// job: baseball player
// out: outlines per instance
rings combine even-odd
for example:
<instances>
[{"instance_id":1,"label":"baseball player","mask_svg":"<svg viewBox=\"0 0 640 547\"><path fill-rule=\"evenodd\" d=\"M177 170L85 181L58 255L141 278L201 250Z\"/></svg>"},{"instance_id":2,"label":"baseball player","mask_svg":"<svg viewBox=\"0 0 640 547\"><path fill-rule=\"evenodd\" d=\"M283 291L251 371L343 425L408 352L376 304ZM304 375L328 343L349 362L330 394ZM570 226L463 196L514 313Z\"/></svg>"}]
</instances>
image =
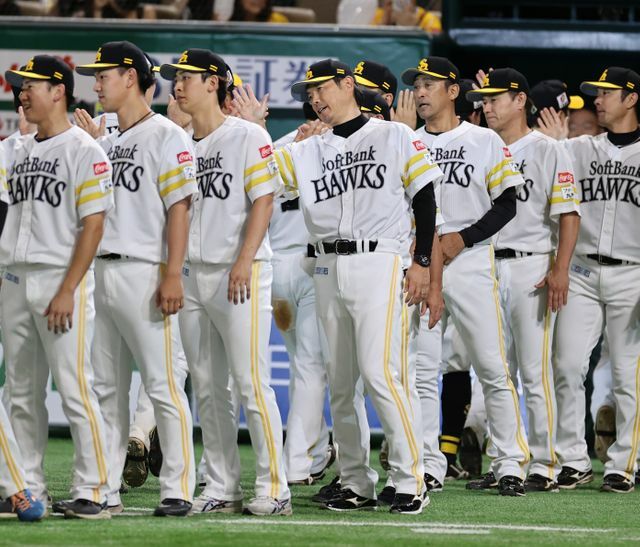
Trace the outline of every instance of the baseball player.
<instances>
[{"instance_id":1,"label":"baseball player","mask_svg":"<svg viewBox=\"0 0 640 547\"><path fill-rule=\"evenodd\" d=\"M182 383L183 375L176 367L177 349L173 341L173 332L177 327L176 312L183 306L182 269L187 242L188 213L191 197L197 193L192 147L185 132L166 118L154 115L144 98L144 91L154 83L151 67L143 52L131 42L108 42L98 50L94 63L75 67L80 75L95 75L94 89L106 111L118 113L119 129L101 141L113 166L116 210L108 220L96 263L96 304L97 314L93 353L96 371L96 388L107 423L110 455L109 482L109 505L121 507L119 488L126 452L129 421L128 397L131 375L131 359L136 361L147 393L153 404L160 441L164 449L162 470L160 474L161 502L154 512L155 516L184 516L190 511L195 479L191 413Z\"/></svg>"},{"instance_id":2,"label":"baseball player","mask_svg":"<svg viewBox=\"0 0 640 547\"><path fill-rule=\"evenodd\" d=\"M551 348L556 312L566 304L569 287L569 268L579 229L580 217L572 164L567 152L554 140L527 126L529 87L527 80L521 73L511 68L500 68L487 73L481 88L467 92L466 96L469 101L483 100L483 109L488 126L500 136L509 148L512 162L525 179L525 185L518 190L518 222L510 222L498 233L495 242L496 270L506 328L507 347L512 359L512 375L520 374L527 412L529 445L531 457L525 489L530 491L558 492L556 480L559 467L555 452L555 402L551 361Z\"/></svg>"},{"instance_id":3,"label":"baseball player","mask_svg":"<svg viewBox=\"0 0 640 547\"><path fill-rule=\"evenodd\" d=\"M416 135L431 152L432 156L444 173L444 178L437 188L444 224L438 227L445 265L443 287L446 311L443 319L453 321L462 338L483 387L493 439L499 455L495 462L499 493L503 495L524 496L523 467L528 462L529 450L521 427L517 394L510 378L508 367L491 238L516 214L516 188L524 183L520 174L513 168L504 143L494 132L459 120L455 114L454 103L459 91L457 68L447 59L440 57L429 57L421 60L416 68L406 70L402 75L403 82L413 86L419 116L425 120L427 126L416 131Z\"/></svg>"},{"instance_id":4,"label":"baseball player","mask_svg":"<svg viewBox=\"0 0 640 547\"><path fill-rule=\"evenodd\" d=\"M558 411L557 452L563 468L557 480L561 488L570 489L594 480L584 436L585 402L584 381L590 355L606 324L612 372L612 386L616 409L616 439L607 452L602 491L620 493L633 492L640 433L640 359L640 331L637 327L640 296L640 244L633 234L640 221L637 166L640 159L640 132L637 113L640 85L640 75L629 68L609 67L594 81L583 82L580 89L585 94L594 96L599 122L608 131L598 136L585 136L563 141L573 159L581 207L582 218L575 254L570 267L570 293L568 302L557 317L553 360Z\"/></svg>"},{"instance_id":5,"label":"baseball player","mask_svg":"<svg viewBox=\"0 0 640 547\"><path fill-rule=\"evenodd\" d=\"M240 394L256 456L256 496L245 506L245 512L256 515L291 515L292 507L282 457L282 423L274 392L270 385L268 350L271 316L271 251L266 233L273 206L273 194L282 187L269 135L255 123L224 115L220 108L226 96L226 63L209 50L191 49L183 52L177 63L161 65L161 77L175 81L176 98L181 109L192 116L200 193L194 207L189 231L188 262L185 268L185 306L180 318L187 359L198 397L212 393L210 403L200 409L209 481L194 505L194 512L242 512L239 452L237 446L237 429L229 383L230 375Z\"/></svg>"},{"instance_id":6,"label":"baseball player","mask_svg":"<svg viewBox=\"0 0 640 547\"><path fill-rule=\"evenodd\" d=\"M360 110L367 119L372 117L387 121L391 121L391 111L389 106L382 96L374 91L367 89L362 89L362 98L360 106Z\"/></svg>"},{"instance_id":7,"label":"baseball player","mask_svg":"<svg viewBox=\"0 0 640 547\"><path fill-rule=\"evenodd\" d=\"M24 138L14 154L8 177L10 204L5 228L0 244L0 262L6 269L0 300L0 317L7 368L11 420L21 452L26 481L37 499L46 500L47 494L43 463L48 430L45 396L47 379L50 370L59 391L70 427L75 449L73 482L70 501L65 502L65 516L92 519L111 518L106 506L107 476L105 428L93 387L93 374L90 356L90 342L94 319L93 293L94 281L90 268L103 232L105 215L113 205L111 171L106 155L90 137L67 120L67 107L73 99L73 72L63 60L47 55L37 55L28 62L24 71L7 71L4 76L11 84L22 89L20 97L28 121L37 125L37 134Z\"/></svg>"},{"instance_id":8,"label":"baseball player","mask_svg":"<svg viewBox=\"0 0 640 547\"><path fill-rule=\"evenodd\" d=\"M305 79L292 86L292 97L302 102L308 100L322 121L332 127L331 131L275 151L285 183L297 192L312 246L311 253L317 255L314 277L317 312L327 338L328 358L327 370L335 438L340 447L340 473L342 488L338 496L326 502L327 509L339 511L370 510L376 508L376 473L370 467L360 444L360 434L354 408L355 385L360 376L381 420L389 445L390 474L397 489L391 513L418 514L429 501L423 478L421 446L417 439L407 396L399 377L402 354L402 256L408 247L411 225L410 200L415 211L417 236L414 262L407 271L405 281L408 303L426 305L435 218L435 198L431 184L441 173L421 144L413 139L409 129L401 124L366 118L361 115L358 104L359 95L351 69L341 62L327 59L310 65Z\"/></svg>"}]
</instances>

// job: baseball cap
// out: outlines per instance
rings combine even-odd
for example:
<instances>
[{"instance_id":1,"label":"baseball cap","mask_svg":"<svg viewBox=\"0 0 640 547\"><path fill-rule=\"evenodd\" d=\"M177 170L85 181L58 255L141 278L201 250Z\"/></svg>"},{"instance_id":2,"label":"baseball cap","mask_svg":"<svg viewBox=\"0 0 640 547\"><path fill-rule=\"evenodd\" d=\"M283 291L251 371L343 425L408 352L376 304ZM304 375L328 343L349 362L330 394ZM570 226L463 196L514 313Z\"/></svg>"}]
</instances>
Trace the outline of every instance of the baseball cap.
<instances>
[{"instance_id":1,"label":"baseball cap","mask_svg":"<svg viewBox=\"0 0 640 547\"><path fill-rule=\"evenodd\" d=\"M67 63L58 57L47 55L36 55L29 60L25 66L17 70L7 70L5 73L5 80L13 87L20 89L25 79L42 80L46 80L58 84L64 84L66 89L69 94L73 94L74 84L73 72Z\"/></svg>"},{"instance_id":2,"label":"baseball cap","mask_svg":"<svg viewBox=\"0 0 640 547\"><path fill-rule=\"evenodd\" d=\"M524 75L518 71L512 68L500 68L489 72L485 77L483 82L481 88L469 91L465 94L468 101L475 101L482 100L483 96L497 95L508 91L523 92L529 96L530 90L528 82Z\"/></svg>"},{"instance_id":3,"label":"baseball cap","mask_svg":"<svg viewBox=\"0 0 640 547\"><path fill-rule=\"evenodd\" d=\"M572 109L580 109L584 107L584 99L578 95L570 96L567 92L567 85L561 80L543 80L531 88L530 97L533 104L530 113L534 115L545 108L553 108L559 111L567 108Z\"/></svg>"},{"instance_id":4,"label":"baseball cap","mask_svg":"<svg viewBox=\"0 0 640 547\"><path fill-rule=\"evenodd\" d=\"M460 87L460 92L455 101L455 114L461 117L465 117L482 108L482 101L468 101L466 98L466 93L474 89L474 81L470 79L460 79L458 83Z\"/></svg>"},{"instance_id":5,"label":"baseball cap","mask_svg":"<svg viewBox=\"0 0 640 547\"><path fill-rule=\"evenodd\" d=\"M585 81L581 83L580 90L584 93L591 96L596 96L599 89L624 89L631 92L640 93L640 75L631 69L620 67L608 67L601 75L598 81Z\"/></svg>"},{"instance_id":6,"label":"baseball cap","mask_svg":"<svg viewBox=\"0 0 640 547\"><path fill-rule=\"evenodd\" d=\"M422 75L427 75L437 79L450 79L457 83L459 76L459 70L451 61L443 57L432 56L421 59L416 68L407 69L403 72L401 77L403 82L408 85L413 85L416 77Z\"/></svg>"},{"instance_id":7,"label":"baseball cap","mask_svg":"<svg viewBox=\"0 0 640 547\"><path fill-rule=\"evenodd\" d=\"M127 41L117 41L103 44L97 51L94 63L76 66L75 70L78 74L86 76L91 76L97 71L116 67L133 68L142 73L148 73L152 71L153 65L148 59L144 52L136 45Z\"/></svg>"},{"instance_id":8,"label":"baseball cap","mask_svg":"<svg viewBox=\"0 0 640 547\"><path fill-rule=\"evenodd\" d=\"M233 72L233 71L227 63L227 71L226 75L227 79L227 91L231 93L234 89L243 85L243 81L240 76Z\"/></svg>"},{"instance_id":9,"label":"baseball cap","mask_svg":"<svg viewBox=\"0 0 640 547\"><path fill-rule=\"evenodd\" d=\"M381 114L386 121L390 121L390 108L386 101L382 96L382 95L370 89L364 89L362 92L362 99L360 103L360 111L375 114Z\"/></svg>"},{"instance_id":10,"label":"baseball cap","mask_svg":"<svg viewBox=\"0 0 640 547\"><path fill-rule=\"evenodd\" d=\"M395 96L397 91L397 79L387 66L373 61L364 60L357 63L353 71L354 76L357 84L361 85L368 88L379 88L385 93L390 93Z\"/></svg>"},{"instance_id":11,"label":"baseball cap","mask_svg":"<svg viewBox=\"0 0 640 547\"><path fill-rule=\"evenodd\" d=\"M326 59L316 62L309 66L304 79L293 84L291 88L291 94L294 99L300 102L307 102L307 86L313 84L319 83L336 78L340 79L349 76L354 76L349 66L337 60L331 59Z\"/></svg>"},{"instance_id":12,"label":"baseball cap","mask_svg":"<svg viewBox=\"0 0 640 547\"><path fill-rule=\"evenodd\" d=\"M160 68L160 73L163 78L169 80L173 80L177 72L181 71L201 73L208 72L226 78L227 74L228 66L222 58L211 51L206 49L199 49L195 48L184 51L181 55L177 63L163 64Z\"/></svg>"}]
</instances>

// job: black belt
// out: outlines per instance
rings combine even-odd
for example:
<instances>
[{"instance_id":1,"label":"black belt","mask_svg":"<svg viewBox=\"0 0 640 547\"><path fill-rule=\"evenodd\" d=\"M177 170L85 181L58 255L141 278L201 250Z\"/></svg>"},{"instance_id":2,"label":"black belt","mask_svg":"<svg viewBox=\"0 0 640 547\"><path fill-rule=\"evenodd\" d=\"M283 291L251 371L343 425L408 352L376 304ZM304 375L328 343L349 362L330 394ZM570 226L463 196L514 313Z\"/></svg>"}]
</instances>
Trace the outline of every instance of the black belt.
<instances>
[{"instance_id":1,"label":"black belt","mask_svg":"<svg viewBox=\"0 0 640 547\"><path fill-rule=\"evenodd\" d=\"M110 253L106 254L97 256L98 259L105 260L120 260L124 258L123 255L115 253Z\"/></svg>"},{"instance_id":2,"label":"black belt","mask_svg":"<svg viewBox=\"0 0 640 547\"><path fill-rule=\"evenodd\" d=\"M363 248L358 248L359 244L361 246L365 244L360 241L349 240L345 239L338 239L333 242L321 242L316 245L320 246L321 244L324 254L348 255L366 252ZM307 256L313 258L317 256L316 249L314 246L309 244L307 247ZM368 241L368 252L374 252L377 247L378 243L377 241Z\"/></svg>"},{"instance_id":3,"label":"black belt","mask_svg":"<svg viewBox=\"0 0 640 547\"><path fill-rule=\"evenodd\" d=\"M494 253L495 258L501 259L514 258L526 256L531 256L535 253L529 252L525 252L517 251L513 249L501 249L499 250L495 250Z\"/></svg>"},{"instance_id":4,"label":"black belt","mask_svg":"<svg viewBox=\"0 0 640 547\"><path fill-rule=\"evenodd\" d=\"M289 200L281 203L281 208L282 212L284 212L294 210L299 210L299 198L294 198L296 199Z\"/></svg>"},{"instance_id":5,"label":"black belt","mask_svg":"<svg viewBox=\"0 0 640 547\"><path fill-rule=\"evenodd\" d=\"M597 262L601 265L629 265L634 263L629 261L617 259L602 255L596 254L588 254L586 257Z\"/></svg>"}]
</instances>

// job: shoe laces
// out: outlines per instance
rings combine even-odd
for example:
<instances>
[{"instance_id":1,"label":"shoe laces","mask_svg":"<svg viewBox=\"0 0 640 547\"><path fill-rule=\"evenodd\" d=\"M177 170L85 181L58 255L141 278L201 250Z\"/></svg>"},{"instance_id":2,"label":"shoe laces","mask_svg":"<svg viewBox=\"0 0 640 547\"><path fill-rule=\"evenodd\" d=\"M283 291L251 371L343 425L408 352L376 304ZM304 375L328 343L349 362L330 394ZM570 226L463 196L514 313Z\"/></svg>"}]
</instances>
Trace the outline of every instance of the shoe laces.
<instances>
[{"instance_id":1,"label":"shoe laces","mask_svg":"<svg viewBox=\"0 0 640 547\"><path fill-rule=\"evenodd\" d=\"M31 504L32 500L23 492L19 492L11 497L13 509L22 512L26 511L31 508Z\"/></svg>"}]
</instances>

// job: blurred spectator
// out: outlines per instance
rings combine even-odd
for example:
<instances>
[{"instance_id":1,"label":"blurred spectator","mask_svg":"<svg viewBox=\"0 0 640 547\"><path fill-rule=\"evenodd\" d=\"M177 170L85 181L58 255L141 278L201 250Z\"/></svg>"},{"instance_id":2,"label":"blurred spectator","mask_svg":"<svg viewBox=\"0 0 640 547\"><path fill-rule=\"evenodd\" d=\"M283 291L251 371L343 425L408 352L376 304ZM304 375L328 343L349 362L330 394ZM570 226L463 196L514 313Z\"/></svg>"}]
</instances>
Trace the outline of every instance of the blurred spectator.
<instances>
[{"instance_id":1,"label":"blurred spectator","mask_svg":"<svg viewBox=\"0 0 640 547\"><path fill-rule=\"evenodd\" d=\"M20 9L14 0L0 0L0 15L5 16L17 16L21 15Z\"/></svg>"},{"instance_id":2,"label":"blurred spectator","mask_svg":"<svg viewBox=\"0 0 640 547\"><path fill-rule=\"evenodd\" d=\"M280 13L273 11L273 0L235 0L234 8L231 16L230 21L255 22L284 23L290 22L287 17Z\"/></svg>"},{"instance_id":3,"label":"blurred spectator","mask_svg":"<svg viewBox=\"0 0 640 547\"><path fill-rule=\"evenodd\" d=\"M147 0L140 6L141 12L141 17L145 19L182 19L187 17L187 8L188 0L160 0L159 2L151 3Z\"/></svg>"},{"instance_id":4,"label":"blurred spectator","mask_svg":"<svg viewBox=\"0 0 640 547\"><path fill-rule=\"evenodd\" d=\"M93 17L100 18L137 18L138 14L139 0L93 0Z\"/></svg>"},{"instance_id":5,"label":"blurred spectator","mask_svg":"<svg viewBox=\"0 0 640 547\"><path fill-rule=\"evenodd\" d=\"M439 15L434 12L425 10L424 8L416 6L416 0L383 0L382 8L377 8L372 25L381 25L416 26L427 32L434 33L442 33L442 25Z\"/></svg>"}]
</instances>

